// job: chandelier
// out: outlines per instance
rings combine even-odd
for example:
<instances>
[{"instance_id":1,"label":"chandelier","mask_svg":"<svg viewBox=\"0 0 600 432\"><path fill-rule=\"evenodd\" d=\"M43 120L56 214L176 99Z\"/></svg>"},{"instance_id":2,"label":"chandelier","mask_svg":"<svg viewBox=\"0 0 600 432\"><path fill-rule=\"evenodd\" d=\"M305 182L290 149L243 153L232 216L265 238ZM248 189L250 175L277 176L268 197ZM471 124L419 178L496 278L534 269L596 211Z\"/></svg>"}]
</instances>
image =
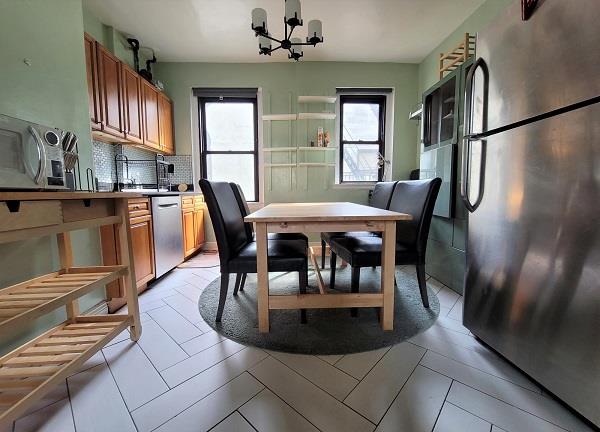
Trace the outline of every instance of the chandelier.
<instances>
[{"instance_id":1,"label":"chandelier","mask_svg":"<svg viewBox=\"0 0 600 432\"><path fill-rule=\"evenodd\" d=\"M267 25L267 14L265 10L261 8L255 8L252 12L252 23L251 28L255 31L255 36L259 38L259 55L269 55L280 48L289 52L288 58L297 61L304 55L302 46L309 45L315 46L319 43L323 43L322 28L322 24L320 20L312 20L308 22L308 35L305 43L298 37L292 37L295 28L303 25L303 21L301 17L301 7L300 0L285 0L285 12L284 21L285 31L284 38L280 40L272 36ZM277 44L274 48L272 42L276 42Z\"/></svg>"}]
</instances>

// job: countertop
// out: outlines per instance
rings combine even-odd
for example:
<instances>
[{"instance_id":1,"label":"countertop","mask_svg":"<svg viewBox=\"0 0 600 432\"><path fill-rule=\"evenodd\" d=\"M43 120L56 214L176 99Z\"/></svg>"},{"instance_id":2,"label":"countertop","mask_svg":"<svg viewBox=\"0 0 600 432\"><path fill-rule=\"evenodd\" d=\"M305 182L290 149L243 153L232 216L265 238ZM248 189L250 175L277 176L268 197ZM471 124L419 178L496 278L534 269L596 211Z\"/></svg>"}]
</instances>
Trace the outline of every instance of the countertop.
<instances>
[{"instance_id":1,"label":"countertop","mask_svg":"<svg viewBox=\"0 0 600 432\"><path fill-rule=\"evenodd\" d=\"M52 200L89 199L107 199L130 198L139 198L144 196L143 194L130 192L77 192L67 191L55 192L23 191L18 192L0 192L0 201L9 201Z\"/></svg>"}]
</instances>

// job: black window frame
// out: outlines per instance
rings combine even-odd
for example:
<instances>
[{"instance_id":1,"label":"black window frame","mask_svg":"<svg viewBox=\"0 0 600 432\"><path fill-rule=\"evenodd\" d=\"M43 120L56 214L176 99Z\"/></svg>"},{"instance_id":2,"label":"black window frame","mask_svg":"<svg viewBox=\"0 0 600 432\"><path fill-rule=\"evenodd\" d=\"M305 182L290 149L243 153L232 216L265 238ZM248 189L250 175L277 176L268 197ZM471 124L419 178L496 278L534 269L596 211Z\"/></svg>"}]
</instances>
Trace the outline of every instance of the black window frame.
<instances>
[{"instance_id":1,"label":"black window frame","mask_svg":"<svg viewBox=\"0 0 600 432\"><path fill-rule=\"evenodd\" d=\"M260 202L259 189L259 163L258 122L258 105L256 97L208 97L200 96L198 99L198 106L200 118L200 144L201 178L211 180L207 178L207 155L216 154L232 155L241 154L251 154L254 158L254 194L255 200L247 202ZM252 103L254 116L254 146L253 150L243 151L225 151L207 150L206 125L206 118L205 107L206 103L216 103Z\"/></svg>"},{"instance_id":2,"label":"black window frame","mask_svg":"<svg viewBox=\"0 0 600 432\"><path fill-rule=\"evenodd\" d=\"M377 182L368 180L344 180L343 170L344 156L344 145L347 144L362 144L378 145L378 151L385 159L385 134L386 108L387 96L383 95L340 95L339 102L340 109L339 152L339 183L355 184L359 183L371 184ZM362 140L354 141L348 141L344 140L344 127L343 123L344 115L344 104L362 104L367 103L379 105L379 121L378 140L374 141L366 141ZM378 181L382 181L384 174L384 165L378 168Z\"/></svg>"}]
</instances>

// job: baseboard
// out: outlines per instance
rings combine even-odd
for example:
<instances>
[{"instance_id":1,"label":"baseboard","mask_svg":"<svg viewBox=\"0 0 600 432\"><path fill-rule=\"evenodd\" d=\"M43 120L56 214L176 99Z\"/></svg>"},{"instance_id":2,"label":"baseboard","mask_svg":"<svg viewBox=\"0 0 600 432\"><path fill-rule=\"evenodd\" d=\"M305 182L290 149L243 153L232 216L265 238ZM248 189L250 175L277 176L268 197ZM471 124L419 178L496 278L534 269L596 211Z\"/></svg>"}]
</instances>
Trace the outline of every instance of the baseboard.
<instances>
[{"instance_id":1,"label":"baseboard","mask_svg":"<svg viewBox=\"0 0 600 432\"><path fill-rule=\"evenodd\" d=\"M84 312L83 315L104 315L109 313L108 308L106 301L101 301Z\"/></svg>"},{"instance_id":2,"label":"baseboard","mask_svg":"<svg viewBox=\"0 0 600 432\"><path fill-rule=\"evenodd\" d=\"M215 242L205 242L201 249L201 251L218 251L217 243Z\"/></svg>"}]
</instances>

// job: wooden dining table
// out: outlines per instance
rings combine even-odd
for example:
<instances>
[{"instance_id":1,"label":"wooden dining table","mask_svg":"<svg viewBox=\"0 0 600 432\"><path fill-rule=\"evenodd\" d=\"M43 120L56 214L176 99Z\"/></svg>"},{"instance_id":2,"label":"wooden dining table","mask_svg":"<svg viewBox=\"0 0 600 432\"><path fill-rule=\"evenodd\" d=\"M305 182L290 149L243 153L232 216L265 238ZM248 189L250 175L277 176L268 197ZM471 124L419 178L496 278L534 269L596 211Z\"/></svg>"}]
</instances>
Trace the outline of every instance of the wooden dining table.
<instances>
[{"instance_id":1,"label":"wooden dining table","mask_svg":"<svg viewBox=\"0 0 600 432\"><path fill-rule=\"evenodd\" d=\"M323 202L319 203L272 203L245 217L246 222L255 223L255 228L257 247L257 297L259 331L263 333L269 332L269 310L294 309L340 308L381 307L380 322L383 330L393 330L394 312L394 286L396 221L413 219L410 215L347 202ZM269 291L269 282L267 262L267 241L268 233L300 233L345 232L360 231L382 232L382 250L381 291L377 293L343 293L329 294L324 289L317 293L286 295L272 295ZM317 265L315 259L312 265Z\"/></svg>"}]
</instances>

